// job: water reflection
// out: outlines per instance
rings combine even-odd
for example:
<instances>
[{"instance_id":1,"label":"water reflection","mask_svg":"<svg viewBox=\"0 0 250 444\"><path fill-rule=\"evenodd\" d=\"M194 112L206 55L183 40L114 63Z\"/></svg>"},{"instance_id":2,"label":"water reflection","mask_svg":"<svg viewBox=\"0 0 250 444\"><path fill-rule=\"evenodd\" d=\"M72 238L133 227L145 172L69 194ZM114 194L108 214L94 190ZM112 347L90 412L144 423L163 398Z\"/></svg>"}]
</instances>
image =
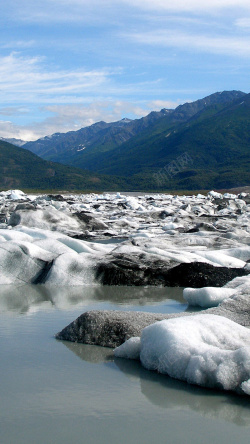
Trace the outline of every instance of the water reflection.
<instances>
[{"instance_id":1,"label":"water reflection","mask_svg":"<svg viewBox=\"0 0 250 444\"><path fill-rule=\"evenodd\" d=\"M155 287L124 287L100 286L56 287L41 285L30 285L16 286L4 285L0 287L0 312L11 312L23 314L38 310L58 308L64 310L73 309L77 306L83 304L87 305L98 302L109 302L109 303L124 306L129 305L141 307L144 311L146 305L155 304L154 311L164 312L164 303L157 311L157 304L166 300L165 312L169 312L184 311L187 307L182 295L182 288L177 287L173 288L165 287L161 288Z\"/></svg>"},{"instance_id":2,"label":"water reflection","mask_svg":"<svg viewBox=\"0 0 250 444\"><path fill-rule=\"evenodd\" d=\"M162 408L174 410L189 410L194 411L206 418L225 420L239 426L250 427L250 412L249 397L237 395L233 393L212 390L190 385L182 381L179 381L157 373L149 371L143 368L139 361L114 358L111 349L89 345L72 343L65 341L57 341L63 344L80 358L85 361L93 363L106 363L113 361L119 370L123 372L127 377L136 379L140 382L141 392L147 399L151 403Z\"/></svg>"},{"instance_id":3,"label":"water reflection","mask_svg":"<svg viewBox=\"0 0 250 444\"><path fill-rule=\"evenodd\" d=\"M128 377L133 376L140 377L141 391L152 404L169 409L190 409L196 411L204 417L208 417L214 419L221 419L243 426L250 426L250 408L248 396L239 396L234 394L212 390L190 385L182 381L175 380L165 375L162 375L155 372L151 372L143 368L139 362L116 358L115 363Z\"/></svg>"},{"instance_id":4,"label":"water reflection","mask_svg":"<svg viewBox=\"0 0 250 444\"><path fill-rule=\"evenodd\" d=\"M0 287L0 312L7 313L20 313L24 314L27 313L35 307L43 308L45 303L47 307L53 307L53 301L48 293L44 287L33 286L29 285L19 286L13 286L7 285Z\"/></svg>"},{"instance_id":5,"label":"water reflection","mask_svg":"<svg viewBox=\"0 0 250 444\"><path fill-rule=\"evenodd\" d=\"M58 340L59 343L62 343L71 351L77 356L83 360L87 362L94 363L102 363L110 361L114 361L113 350L109 348L98 346L88 345L70 342L68 341L60 341Z\"/></svg>"}]
</instances>

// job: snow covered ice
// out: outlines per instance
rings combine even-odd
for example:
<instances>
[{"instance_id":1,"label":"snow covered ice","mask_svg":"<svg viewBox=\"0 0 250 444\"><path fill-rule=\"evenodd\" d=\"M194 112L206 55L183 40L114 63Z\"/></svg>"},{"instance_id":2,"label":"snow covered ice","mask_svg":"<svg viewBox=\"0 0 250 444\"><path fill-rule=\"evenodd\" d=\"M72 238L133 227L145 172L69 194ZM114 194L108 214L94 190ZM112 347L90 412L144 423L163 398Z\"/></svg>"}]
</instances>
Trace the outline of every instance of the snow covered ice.
<instances>
[{"instance_id":1,"label":"snow covered ice","mask_svg":"<svg viewBox=\"0 0 250 444\"><path fill-rule=\"evenodd\" d=\"M183 296L190 306L199 306L205 308L216 306L225 299L229 297L235 293L234 289L210 287L206 287L199 289L189 288L185 288L183 292Z\"/></svg>"},{"instance_id":2,"label":"snow covered ice","mask_svg":"<svg viewBox=\"0 0 250 444\"><path fill-rule=\"evenodd\" d=\"M117 286L125 282L131 285L160 285L160 279L154 281L154 276L161 276L160 270L164 270L161 285L172 285L167 279L166 272L181 264L208 264L215 268L214 275L207 276L198 286L213 286L213 279L216 287L224 285L235 277L249 273L250 249L250 207L248 195L236 195L211 192L206 196L175 196L162 194L129 196L120 194L54 195L27 195L18 189L0 192L0 260L2 272L2 283L15 283L19 280L25 283L40 282L58 285L61 278L65 285L83 285L90 282L98 284L106 282L112 284L112 275ZM223 268L231 274L223 280L216 277ZM126 275L124 260L132 267ZM16 271L13 271L9 260L11 254ZM156 271L149 273L157 264L158 260L160 265ZM113 243L116 238L121 243ZM118 282L121 275L123 282ZM183 285L179 281L175 285ZM100 241L106 240L101 246ZM130 281L129 276L135 276Z\"/></svg>"},{"instance_id":3,"label":"snow covered ice","mask_svg":"<svg viewBox=\"0 0 250 444\"><path fill-rule=\"evenodd\" d=\"M196 315L191 316L165 320L157 322L143 329L141 338L132 338L113 351L116 357L139 359L144 367L149 370L153 370L190 383L207 387L238 391L250 395L250 330L220 316L212 315Z\"/></svg>"}]
</instances>

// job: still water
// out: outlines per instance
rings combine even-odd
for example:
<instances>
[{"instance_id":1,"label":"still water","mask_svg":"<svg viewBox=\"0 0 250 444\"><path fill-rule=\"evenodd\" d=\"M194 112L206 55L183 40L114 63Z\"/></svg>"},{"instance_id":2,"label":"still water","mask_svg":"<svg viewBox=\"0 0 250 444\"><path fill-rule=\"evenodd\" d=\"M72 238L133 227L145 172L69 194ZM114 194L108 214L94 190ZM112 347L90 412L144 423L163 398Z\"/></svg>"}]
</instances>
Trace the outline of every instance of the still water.
<instances>
[{"instance_id":1,"label":"still water","mask_svg":"<svg viewBox=\"0 0 250 444\"><path fill-rule=\"evenodd\" d=\"M143 369L138 362L113 358L112 349L58 341L53 336L83 312L89 309L103 309L138 310L154 312L170 312L185 311L187 307L182 298L182 290L178 288L89 287L65 289L28 286L17 287L6 287L0 286L0 351L1 355L0 414L0 444L54 444L79 443L90 444L109 443L130 444L165 443L172 444L249 443L250 429L250 408L249 397L242 397L228 393L202 389Z\"/></svg>"}]
</instances>

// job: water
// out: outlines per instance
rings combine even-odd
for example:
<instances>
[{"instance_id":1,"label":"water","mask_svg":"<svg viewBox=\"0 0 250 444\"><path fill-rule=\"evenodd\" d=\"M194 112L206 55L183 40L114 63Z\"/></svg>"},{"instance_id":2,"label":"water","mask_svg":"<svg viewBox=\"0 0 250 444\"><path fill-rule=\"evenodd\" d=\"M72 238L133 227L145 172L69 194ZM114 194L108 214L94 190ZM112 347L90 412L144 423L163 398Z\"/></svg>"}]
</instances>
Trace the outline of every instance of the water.
<instances>
[{"instance_id":1,"label":"water","mask_svg":"<svg viewBox=\"0 0 250 444\"><path fill-rule=\"evenodd\" d=\"M87 444L112 443L166 443L171 444L190 443L249 443L250 414L249 397L242 397L228 393L202 389L143 369L138 362L113 358L112 350L100 347L57 341L53 335L87 309L113 309L169 312L182 311L188 309L182 298L182 289L117 287L51 288L26 286L22 287L0 287L0 336L1 366L0 403L0 444L63 444L74 442Z\"/></svg>"}]
</instances>

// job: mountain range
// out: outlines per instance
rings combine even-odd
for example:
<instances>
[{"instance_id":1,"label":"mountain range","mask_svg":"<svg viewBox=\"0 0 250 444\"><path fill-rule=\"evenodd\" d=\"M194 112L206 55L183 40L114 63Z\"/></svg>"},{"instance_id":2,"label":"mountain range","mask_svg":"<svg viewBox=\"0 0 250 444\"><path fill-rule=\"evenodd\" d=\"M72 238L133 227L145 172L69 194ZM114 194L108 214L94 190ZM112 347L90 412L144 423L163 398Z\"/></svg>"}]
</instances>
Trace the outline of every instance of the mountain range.
<instances>
[{"instance_id":1,"label":"mountain range","mask_svg":"<svg viewBox=\"0 0 250 444\"><path fill-rule=\"evenodd\" d=\"M179 106L175 109L164 109L158 112L152 112L144 118L132 120L128 119L110 123L100 122L88 127L66 133L57 133L32 142L27 142L17 149L24 151L28 150L44 159L43 161L56 162L78 168L77 173L91 185L89 178L94 176L99 179L94 183L110 185L112 190L114 184L122 189L135 190L165 190L177 189L188 190L218 188L226 188L249 185L250 181L250 95L239 91L226 91L215 93L202 99ZM56 168L62 168L62 165L56 164Z\"/></svg>"}]
</instances>

